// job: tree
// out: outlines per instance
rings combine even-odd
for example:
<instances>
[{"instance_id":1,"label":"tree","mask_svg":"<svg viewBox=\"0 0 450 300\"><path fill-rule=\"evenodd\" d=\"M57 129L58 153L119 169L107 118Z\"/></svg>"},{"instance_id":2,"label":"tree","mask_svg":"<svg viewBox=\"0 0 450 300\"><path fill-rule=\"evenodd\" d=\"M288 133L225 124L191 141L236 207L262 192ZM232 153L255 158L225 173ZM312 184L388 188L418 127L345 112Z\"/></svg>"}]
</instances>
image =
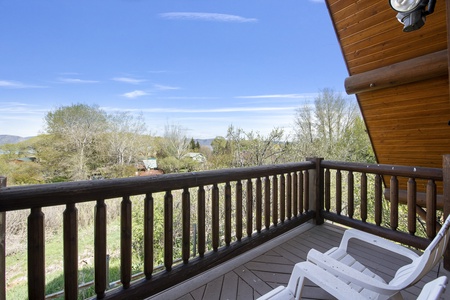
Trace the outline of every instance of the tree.
<instances>
[{"instance_id":1,"label":"tree","mask_svg":"<svg viewBox=\"0 0 450 300\"><path fill-rule=\"evenodd\" d=\"M189 148L190 144L186 136L186 129L179 125L167 124L165 127L162 143L163 148L162 150L166 156L172 156L179 160L181 160L185 154L189 153Z\"/></svg>"},{"instance_id":2,"label":"tree","mask_svg":"<svg viewBox=\"0 0 450 300\"><path fill-rule=\"evenodd\" d=\"M286 154L289 149L289 144L284 139L284 130L275 127L267 136L263 135L259 132L246 132L240 128L236 128L231 124L228 129L227 142L224 148L228 147L231 154L232 154L231 167L240 167L255 166L267 164L274 164L282 161L286 161Z\"/></svg>"},{"instance_id":3,"label":"tree","mask_svg":"<svg viewBox=\"0 0 450 300\"><path fill-rule=\"evenodd\" d=\"M112 164L124 165L126 164L135 163L140 154L146 152L147 146L145 141L141 137L146 134L146 125L143 119L142 115L134 116L127 112L117 112L107 116L108 126L108 130L105 139L107 143L107 149Z\"/></svg>"},{"instance_id":4,"label":"tree","mask_svg":"<svg viewBox=\"0 0 450 300\"><path fill-rule=\"evenodd\" d=\"M305 105L297 109L294 121L296 155L295 160L302 160L308 156L312 156L323 157L327 159L345 160L360 161L370 159L371 154L370 142L360 115L357 108L356 103L344 98L341 94L336 93L330 89L323 89L315 99L314 105ZM361 149L365 149L363 155L357 155L358 153L363 154ZM351 143L358 140L358 144Z\"/></svg>"},{"instance_id":5,"label":"tree","mask_svg":"<svg viewBox=\"0 0 450 300\"><path fill-rule=\"evenodd\" d=\"M47 133L52 135L56 138L58 142L56 146L62 151L67 154L67 158L70 162L70 172L72 180L81 180L88 178L88 170L87 165L93 162L88 159L95 159L91 154L95 153L95 147L94 143L98 140L99 136L106 131L107 121L106 114L96 106L90 106L83 104L77 104L70 106L63 106L47 114L45 118L46 124L46 129Z\"/></svg>"}]
</instances>

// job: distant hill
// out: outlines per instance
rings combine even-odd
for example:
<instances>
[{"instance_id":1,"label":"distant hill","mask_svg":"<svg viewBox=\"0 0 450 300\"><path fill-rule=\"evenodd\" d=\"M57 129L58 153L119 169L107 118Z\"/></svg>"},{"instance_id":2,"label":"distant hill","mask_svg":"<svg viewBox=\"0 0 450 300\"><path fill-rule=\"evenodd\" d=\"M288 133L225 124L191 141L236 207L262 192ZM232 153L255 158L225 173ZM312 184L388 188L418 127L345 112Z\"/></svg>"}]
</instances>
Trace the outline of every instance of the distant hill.
<instances>
[{"instance_id":1,"label":"distant hill","mask_svg":"<svg viewBox=\"0 0 450 300\"><path fill-rule=\"evenodd\" d=\"M12 144L17 143L28 139L31 137L24 137L9 135L0 135L0 145L5 144Z\"/></svg>"},{"instance_id":2,"label":"distant hill","mask_svg":"<svg viewBox=\"0 0 450 300\"><path fill-rule=\"evenodd\" d=\"M194 139L195 141L199 143L200 146L206 146L211 147L211 144L214 139L215 138L210 138L212 139Z\"/></svg>"}]
</instances>

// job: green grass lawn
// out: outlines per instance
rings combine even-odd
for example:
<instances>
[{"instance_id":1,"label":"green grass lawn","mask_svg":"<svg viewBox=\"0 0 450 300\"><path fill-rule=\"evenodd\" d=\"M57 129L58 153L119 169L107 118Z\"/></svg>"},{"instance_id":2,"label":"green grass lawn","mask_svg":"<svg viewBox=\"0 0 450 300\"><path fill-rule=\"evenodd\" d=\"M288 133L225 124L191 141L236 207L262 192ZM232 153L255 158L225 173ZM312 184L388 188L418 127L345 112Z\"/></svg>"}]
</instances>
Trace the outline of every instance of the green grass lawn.
<instances>
[{"instance_id":1,"label":"green grass lawn","mask_svg":"<svg viewBox=\"0 0 450 300\"><path fill-rule=\"evenodd\" d=\"M61 231L47 239L45 244L46 274L46 294L52 294L64 290L63 261L63 235ZM27 284L27 252L23 251L6 257L6 261L7 273L6 271L7 289L6 294L8 299L25 299L28 297ZM78 234L79 262L79 284L90 282L94 280L94 232L92 227L80 229ZM117 220L110 223L107 228L108 232L107 238L108 248L108 253L110 256L110 281L115 281L120 279L120 222ZM94 295L93 287L79 291L79 298L84 299ZM64 299L62 296L55 299Z\"/></svg>"}]
</instances>

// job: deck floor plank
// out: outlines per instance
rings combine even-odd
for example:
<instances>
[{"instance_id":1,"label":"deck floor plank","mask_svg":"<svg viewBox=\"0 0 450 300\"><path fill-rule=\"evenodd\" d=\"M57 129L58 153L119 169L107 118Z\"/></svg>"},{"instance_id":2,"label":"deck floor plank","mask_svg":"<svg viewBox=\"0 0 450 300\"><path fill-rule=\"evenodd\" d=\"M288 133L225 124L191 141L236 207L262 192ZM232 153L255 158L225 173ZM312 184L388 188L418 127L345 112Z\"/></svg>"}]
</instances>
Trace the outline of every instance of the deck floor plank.
<instances>
[{"instance_id":1,"label":"deck floor plank","mask_svg":"<svg viewBox=\"0 0 450 300\"><path fill-rule=\"evenodd\" d=\"M339 245L345 228L330 224L320 226L315 226L295 236L286 242L275 244L273 248L269 249L262 254L256 255L236 267L229 268L220 275L211 278L207 277L208 282L197 283L197 285L187 285L185 294L178 296L180 300L223 299L254 299L266 293L280 285L286 286L295 263L305 261L307 254L311 248L324 252ZM408 259L401 257L397 254L385 251L377 247L360 242L351 241L348 252L364 265L388 281L394 276L397 269L401 266L409 263ZM404 300L416 299L424 284L443 274L442 270L438 273L438 266L425 276L422 281L402 292ZM309 281L307 281L302 292L302 299L336 299ZM160 299L169 299L160 293ZM445 297L450 297L448 290ZM157 295L151 299L158 299Z\"/></svg>"},{"instance_id":2,"label":"deck floor plank","mask_svg":"<svg viewBox=\"0 0 450 300\"><path fill-rule=\"evenodd\" d=\"M237 293L239 279L238 275L234 272L230 272L226 274L225 273L224 279L221 296L220 297L221 300L234 299L238 298L237 297Z\"/></svg>"}]
</instances>

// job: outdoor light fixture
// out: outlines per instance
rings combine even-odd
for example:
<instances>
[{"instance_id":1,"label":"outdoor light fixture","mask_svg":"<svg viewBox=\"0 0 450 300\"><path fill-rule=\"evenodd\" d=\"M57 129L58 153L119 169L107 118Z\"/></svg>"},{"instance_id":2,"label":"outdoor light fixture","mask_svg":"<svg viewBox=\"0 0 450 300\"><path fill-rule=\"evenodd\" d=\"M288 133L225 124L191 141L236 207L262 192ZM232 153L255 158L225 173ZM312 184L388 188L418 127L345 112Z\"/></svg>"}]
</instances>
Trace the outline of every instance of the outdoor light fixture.
<instances>
[{"instance_id":1,"label":"outdoor light fixture","mask_svg":"<svg viewBox=\"0 0 450 300\"><path fill-rule=\"evenodd\" d=\"M434 9L436 0L389 0L390 5L394 10L398 12L397 17L398 21L404 25L403 32L409 32L420 29L425 23L426 16L434 12ZM425 9L428 5L428 10Z\"/></svg>"}]
</instances>

